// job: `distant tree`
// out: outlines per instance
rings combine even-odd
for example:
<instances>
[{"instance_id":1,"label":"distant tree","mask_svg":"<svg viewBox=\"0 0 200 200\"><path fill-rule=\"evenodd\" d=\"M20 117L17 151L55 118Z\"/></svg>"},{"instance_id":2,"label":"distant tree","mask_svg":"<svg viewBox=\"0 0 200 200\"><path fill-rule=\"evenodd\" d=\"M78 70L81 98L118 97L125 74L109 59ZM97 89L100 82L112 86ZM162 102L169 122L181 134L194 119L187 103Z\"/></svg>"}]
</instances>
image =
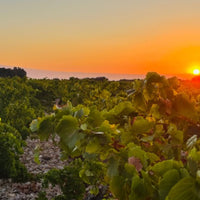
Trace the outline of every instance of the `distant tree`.
<instances>
[{"instance_id":1,"label":"distant tree","mask_svg":"<svg viewBox=\"0 0 200 200\"><path fill-rule=\"evenodd\" d=\"M13 72L14 72L14 76L18 76L22 78L25 77L26 77L26 71L23 69L19 67L14 67Z\"/></svg>"},{"instance_id":2,"label":"distant tree","mask_svg":"<svg viewBox=\"0 0 200 200\"><path fill-rule=\"evenodd\" d=\"M19 67L14 67L13 69L7 68L0 68L0 77L12 77L16 76L21 77L21 78L26 77L26 71L23 69Z\"/></svg>"},{"instance_id":3,"label":"distant tree","mask_svg":"<svg viewBox=\"0 0 200 200\"><path fill-rule=\"evenodd\" d=\"M0 69L0 77L8 77L11 72L11 69L1 68Z\"/></svg>"}]
</instances>

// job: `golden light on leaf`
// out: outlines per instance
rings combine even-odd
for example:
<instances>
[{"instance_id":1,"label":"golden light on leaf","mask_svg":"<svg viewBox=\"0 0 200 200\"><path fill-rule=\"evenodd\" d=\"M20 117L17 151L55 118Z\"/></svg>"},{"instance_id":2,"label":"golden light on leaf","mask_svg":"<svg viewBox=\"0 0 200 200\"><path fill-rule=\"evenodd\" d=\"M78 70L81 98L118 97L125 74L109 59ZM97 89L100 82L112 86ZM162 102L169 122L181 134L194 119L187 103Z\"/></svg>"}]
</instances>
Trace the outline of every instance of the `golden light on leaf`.
<instances>
[{"instance_id":1,"label":"golden light on leaf","mask_svg":"<svg viewBox=\"0 0 200 200\"><path fill-rule=\"evenodd\" d=\"M198 69L194 69L193 72L194 75L199 75L200 74L200 70Z\"/></svg>"}]
</instances>

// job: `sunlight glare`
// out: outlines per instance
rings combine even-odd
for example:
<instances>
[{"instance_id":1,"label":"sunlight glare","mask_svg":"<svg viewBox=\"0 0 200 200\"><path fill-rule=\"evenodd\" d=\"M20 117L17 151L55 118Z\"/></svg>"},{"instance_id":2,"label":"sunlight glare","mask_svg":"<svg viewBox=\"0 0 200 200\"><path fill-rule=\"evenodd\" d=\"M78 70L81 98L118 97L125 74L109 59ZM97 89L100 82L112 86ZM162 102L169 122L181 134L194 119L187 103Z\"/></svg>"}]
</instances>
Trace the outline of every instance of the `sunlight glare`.
<instances>
[{"instance_id":1,"label":"sunlight glare","mask_svg":"<svg viewBox=\"0 0 200 200\"><path fill-rule=\"evenodd\" d=\"M194 69L193 72L194 75L199 75L200 74L200 70L198 69Z\"/></svg>"}]
</instances>

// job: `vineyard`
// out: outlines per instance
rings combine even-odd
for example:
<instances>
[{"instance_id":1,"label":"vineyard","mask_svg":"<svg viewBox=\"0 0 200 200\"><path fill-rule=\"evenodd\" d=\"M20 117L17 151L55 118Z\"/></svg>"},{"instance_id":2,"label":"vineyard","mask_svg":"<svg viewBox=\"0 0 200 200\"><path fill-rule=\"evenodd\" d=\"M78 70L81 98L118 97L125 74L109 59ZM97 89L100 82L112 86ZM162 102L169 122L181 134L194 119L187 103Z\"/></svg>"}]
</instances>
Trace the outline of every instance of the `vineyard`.
<instances>
[{"instance_id":1,"label":"vineyard","mask_svg":"<svg viewBox=\"0 0 200 200\"><path fill-rule=\"evenodd\" d=\"M21 182L34 181L42 183L37 199L42 200L48 199L45 190L49 185L61 188L61 194L55 195L52 199L59 200L98 200L103 199L116 200L200 200L200 79L188 81L179 80L175 77L169 79L152 72L147 74L145 80L130 80L110 81L103 77L88 79L71 78L67 80L55 79L51 80L45 79L40 80L15 77L11 78L0 78L0 179L10 179L14 182ZM62 159L68 163L61 169L55 168L51 169L46 173L35 176L27 170L24 164L20 160L27 138L36 138L42 141L52 139L55 146L61 149ZM36 145L34 153L34 161L40 166L40 150Z\"/></svg>"}]
</instances>

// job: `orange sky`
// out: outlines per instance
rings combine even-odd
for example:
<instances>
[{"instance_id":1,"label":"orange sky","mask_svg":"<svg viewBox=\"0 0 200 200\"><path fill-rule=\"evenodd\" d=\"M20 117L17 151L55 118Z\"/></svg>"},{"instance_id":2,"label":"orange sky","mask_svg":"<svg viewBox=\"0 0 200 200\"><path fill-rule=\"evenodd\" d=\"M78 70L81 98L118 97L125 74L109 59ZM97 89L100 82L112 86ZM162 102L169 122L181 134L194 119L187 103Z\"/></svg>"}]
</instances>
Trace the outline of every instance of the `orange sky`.
<instances>
[{"instance_id":1,"label":"orange sky","mask_svg":"<svg viewBox=\"0 0 200 200\"><path fill-rule=\"evenodd\" d=\"M164 2L156 0L140 0L133 1L129 0L125 1L115 0L99 0L95 1L87 0L66 1L40 0L31 1L19 0L8 0L0 6L0 24L1 28L0 35L0 65L13 66L18 66L26 68L45 69L60 71L79 72L100 72L113 73L136 74L145 74L149 71L155 71L166 74L171 74L188 73L195 66L200 66L200 11L199 13L200 1L195 0L187 1L176 0Z\"/></svg>"}]
</instances>

